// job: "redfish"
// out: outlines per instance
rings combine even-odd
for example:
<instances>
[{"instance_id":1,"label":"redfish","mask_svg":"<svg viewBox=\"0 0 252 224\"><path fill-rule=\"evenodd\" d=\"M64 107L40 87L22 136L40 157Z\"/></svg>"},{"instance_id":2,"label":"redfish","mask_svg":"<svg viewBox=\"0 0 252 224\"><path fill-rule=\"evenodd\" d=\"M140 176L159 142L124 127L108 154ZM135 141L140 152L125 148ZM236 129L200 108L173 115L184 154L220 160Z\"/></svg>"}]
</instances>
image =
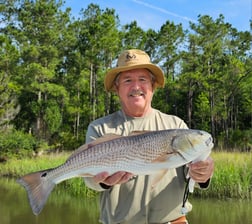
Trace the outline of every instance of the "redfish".
<instances>
[{"instance_id":1,"label":"redfish","mask_svg":"<svg viewBox=\"0 0 252 224\"><path fill-rule=\"evenodd\" d=\"M200 159L204 159L210 154L213 147L213 140L210 134L202 130L186 129L168 129L170 130L153 131L135 132L128 136L120 136L112 134L106 135L90 143L81 146L67 159L65 163L57 167L28 174L17 180L27 191L28 197L33 212L36 216L41 212L51 192L56 184L68 179L78 177L91 177L101 172L107 171L110 174L120 171L124 171L129 172L135 175L149 175L161 171L182 166Z\"/></svg>"}]
</instances>

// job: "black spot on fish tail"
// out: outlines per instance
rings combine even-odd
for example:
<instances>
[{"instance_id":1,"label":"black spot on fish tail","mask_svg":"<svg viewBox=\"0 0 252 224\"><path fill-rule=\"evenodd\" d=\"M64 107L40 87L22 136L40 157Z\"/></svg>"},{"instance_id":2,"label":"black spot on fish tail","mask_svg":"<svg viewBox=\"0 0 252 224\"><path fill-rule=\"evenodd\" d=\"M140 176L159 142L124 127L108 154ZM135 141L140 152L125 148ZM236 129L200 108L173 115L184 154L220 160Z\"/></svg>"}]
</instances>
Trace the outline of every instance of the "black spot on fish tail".
<instances>
[{"instance_id":1,"label":"black spot on fish tail","mask_svg":"<svg viewBox=\"0 0 252 224\"><path fill-rule=\"evenodd\" d=\"M46 177L47 175L46 171L45 173L42 174L41 177Z\"/></svg>"}]
</instances>

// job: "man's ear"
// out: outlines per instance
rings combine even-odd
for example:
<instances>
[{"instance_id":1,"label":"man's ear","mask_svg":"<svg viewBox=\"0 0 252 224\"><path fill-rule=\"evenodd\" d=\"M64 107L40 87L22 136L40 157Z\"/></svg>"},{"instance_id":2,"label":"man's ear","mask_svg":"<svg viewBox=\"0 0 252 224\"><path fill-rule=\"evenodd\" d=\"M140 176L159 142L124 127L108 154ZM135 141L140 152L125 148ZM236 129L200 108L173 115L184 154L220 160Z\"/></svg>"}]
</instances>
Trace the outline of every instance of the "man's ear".
<instances>
[{"instance_id":1,"label":"man's ear","mask_svg":"<svg viewBox=\"0 0 252 224\"><path fill-rule=\"evenodd\" d=\"M114 84L113 89L116 91L114 91L117 96L119 96L118 91L119 93L119 89L118 85Z\"/></svg>"}]
</instances>

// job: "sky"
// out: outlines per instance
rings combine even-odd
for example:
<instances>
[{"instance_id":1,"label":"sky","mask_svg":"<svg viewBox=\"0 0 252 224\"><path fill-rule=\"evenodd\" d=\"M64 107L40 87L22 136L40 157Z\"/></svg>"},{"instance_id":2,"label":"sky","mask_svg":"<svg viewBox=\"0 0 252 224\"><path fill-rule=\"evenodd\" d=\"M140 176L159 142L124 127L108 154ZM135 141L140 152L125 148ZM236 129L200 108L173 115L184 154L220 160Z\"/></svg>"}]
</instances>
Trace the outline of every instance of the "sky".
<instances>
[{"instance_id":1,"label":"sky","mask_svg":"<svg viewBox=\"0 0 252 224\"><path fill-rule=\"evenodd\" d=\"M78 19L81 9L86 9L89 4L93 3L99 5L101 9L111 8L115 9L115 13L119 16L120 24L124 25L133 21L136 20L138 25L144 30L151 29L158 31L167 20L172 21L176 24L182 23L184 29L189 28L189 21L197 24L198 15L209 15L215 20L220 16L218 15L223 14L225 19L224 21L230 24L239 31L250 31L249 21L252 20L252 0L153 0L91 0L65 0L64 6L72 8L71 15Z\"/></svg>"}]
</instances>

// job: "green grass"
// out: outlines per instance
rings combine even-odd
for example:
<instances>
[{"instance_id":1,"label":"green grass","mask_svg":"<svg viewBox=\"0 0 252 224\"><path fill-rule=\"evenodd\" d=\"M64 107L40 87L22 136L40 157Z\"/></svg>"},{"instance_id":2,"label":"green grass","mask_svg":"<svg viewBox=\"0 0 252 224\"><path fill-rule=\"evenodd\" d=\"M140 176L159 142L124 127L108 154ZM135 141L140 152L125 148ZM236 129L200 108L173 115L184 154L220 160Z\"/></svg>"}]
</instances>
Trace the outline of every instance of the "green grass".
<instances>
[{"instance_id":1,"label":"green grass","mask_svg":"<svg viewBox=\"0 0 252 224\"><path fill-rule=\"evenodd\" d=\"M230 152L213 152L212 156L215 162L215 171L211 183L210 187L205 191L201 191L197 190L196 192L196 196L208 197L221 198L219 199L226 198L252 199L252 153Z\"/></svg>"},{"instance_id":2,"label":"green grass","mask_svg":"<svg viewBox=\"0 0 252 224\"><path fill-rule=\"evenodd\" d=\"M213 152L212 156L215 162L215 170L210 187L206 190L195 190L193 196L198 197L208 197L221 199L225 198L252 199L252 153L228 152ZM62 154L46 155L34 158L29 158L20 160L16 159L11 159L4 163L0 163L0 176L4 176L16 178L30 172L55 167L63 163L69 155L69 153L60 153ZM81 196L86 196L91 197L96 195L96 193L85 186L82 178L75 178L70 180L65 181L58 186L58 192L68 190L72 195Z\"/></svg>"},{"instance_id":3,"label":"green grass","mask_svg":"<svg viewBox=\"0 0 252 224\"><path fill-rule=\"evenodd\" d=\"M28 173L46 169L53 168L64 163L70 154L71 153L62 153L58 154L44 155L43 156L31 158L26 158L21 160L13 158L14 159L10 159L5 163L0 163L0 176L4 177L17 178ZM90 189L85 186L83 178L75 178L68 180L61 183L57 187L57 193L59 194L63 191L69 191L71 195L75 196L79 196L92 197L97 195L97 193Z\"/></svg>"},{"instance_id":4,"label":"green grass","mask_svg":"<svg viewBox=\"0 0 252 224\"><path fill-rule=\"evenodd\" d=\"M0 163L0 176L15 177L21 176L27 173L50 168L55 167L61 164L66 160L69 155L70 154L64 153L60 154L56 154L46 155L38 157L19 159L13 158L6 161L8 162L4 163Z\"/></svg>"}]
</instances>

